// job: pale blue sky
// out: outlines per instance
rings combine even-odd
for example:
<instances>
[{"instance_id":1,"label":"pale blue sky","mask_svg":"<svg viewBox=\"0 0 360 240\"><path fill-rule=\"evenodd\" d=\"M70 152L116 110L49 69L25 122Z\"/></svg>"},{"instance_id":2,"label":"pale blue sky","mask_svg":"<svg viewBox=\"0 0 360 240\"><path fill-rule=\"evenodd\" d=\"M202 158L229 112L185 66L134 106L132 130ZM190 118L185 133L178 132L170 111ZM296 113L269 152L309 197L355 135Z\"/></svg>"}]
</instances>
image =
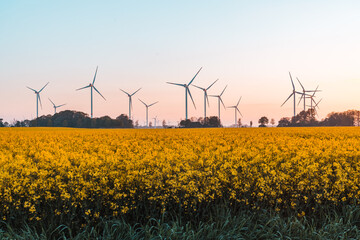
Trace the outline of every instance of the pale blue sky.
<instances>
[{"instance_id":1,"label":"pale blue sky","mask_svg":"<svg viewBox=\"0 0 360 240\"><path fill-rule=\"evenodd\" d=\"M0 116L6 120L30 118L35 116L35 95L24 86L40 89L49 80L49 85L42 94L43 108L39 114L53 114L49 96L56 104L67 103L65 108L90 113L90 91L77 92L74 90L91 82L97 64L99 68L96 86L106 98L106 102L96 95L94 101L94 116L108 115L112 117L128 112L127 98L118 88L134 92L138 87L144 87L136 96L147 102L160 101L149 110L150 117L157 115L160 120L165 119L174 123L184 116L184 92L181 88L165 84L166 81L184 83L189 82L199 68L203 68L194 83L201 86L206 86L216 79L221 79L211 88L210 94L217 94L228 84L224 99L225 105L234 105L240 96L244 96L240 105L244 123L255 122L263 115L278 120L281 116L292 116L292 103L279 107L291 92L291 85L287 71L300 78L306 88L314 88L319 84L323 92L318 94L318 99L323 98L319 114L321 118L331 111L343 111L349 109L359 109L358 94L360 87L360 16L360 3L356 1L56 1L0 1ZM189 116L203 117L203 96L199 89L191 88L197 106L196 110L189 104ZM142 124L145 120L145 107L134 97L134 118ZM231 109L222 110L222 121L226 124L232 124L235 115ZM211 99L208 115L217 115L217 104L215 99Z\"/></svg>"}]
</instances>

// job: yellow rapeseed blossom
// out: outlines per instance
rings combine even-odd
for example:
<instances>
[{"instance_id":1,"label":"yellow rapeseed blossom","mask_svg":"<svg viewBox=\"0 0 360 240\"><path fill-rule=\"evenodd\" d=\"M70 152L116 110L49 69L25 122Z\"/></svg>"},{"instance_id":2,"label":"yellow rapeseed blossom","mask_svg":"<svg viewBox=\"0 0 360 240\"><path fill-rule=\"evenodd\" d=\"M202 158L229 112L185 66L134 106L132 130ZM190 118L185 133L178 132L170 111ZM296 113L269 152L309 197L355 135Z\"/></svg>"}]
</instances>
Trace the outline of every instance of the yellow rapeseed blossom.
<instances>
[{"instance_id":1,"label":"yellow rapeseed blossom","mask_svg":"<svg viewBox=\"0 0 360 240\"><path fill-rule=\"evenodd\" d=\"M248 205L255 209L264 206L273 207L277 212L284 208L296 210L301 217L305 215L304 209L313 209L315 204L327 204L356 203L359 198L360 174L360 128L351 127L343 128L333 128L212 129L133 129L123 130L47 128L0 128L0 218L5 220L12 216L26 215L30 219L40 219L48 213L53 215L80 213L86 217L115 216L128 213L139 208L143 209L156 208L159 212L181 207L184 211L199 211L203 203L226 202L233 204Z\"/></svg>"}]
</instances>

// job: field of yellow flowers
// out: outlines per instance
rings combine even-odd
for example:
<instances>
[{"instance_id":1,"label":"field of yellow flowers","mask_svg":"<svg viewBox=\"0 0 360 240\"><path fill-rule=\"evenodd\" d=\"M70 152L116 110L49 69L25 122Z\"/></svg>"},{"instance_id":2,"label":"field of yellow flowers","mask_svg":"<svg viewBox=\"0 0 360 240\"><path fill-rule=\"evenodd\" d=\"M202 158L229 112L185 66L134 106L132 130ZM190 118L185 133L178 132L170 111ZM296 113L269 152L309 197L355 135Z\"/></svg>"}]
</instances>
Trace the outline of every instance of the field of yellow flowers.
<instances>
[{"instance_id":1,"label":"field of yellow flowers","mask_svg":"<svg viewBox=\"0 0 360 240\"><path fill-rule=\"evenodd\" d=\"M84 221L101 217L118 216L136 211L146 214L152 211L165 212L175 210L183 213L201 211L205 206L225 202L233 206L248 206L252 208L266 207L279 211L286 209L294 211L300 216L310 211L316 211L317 206L333 204L357 204L360 193L360 128L340 128L201 129L136 129L124 130L41 128L6 128L0 130L0 215L2 220L7 221L24 218L30 221L44 220L49 216L62 216L69 215L73 221Z\"/></svg>"}]
</instances>

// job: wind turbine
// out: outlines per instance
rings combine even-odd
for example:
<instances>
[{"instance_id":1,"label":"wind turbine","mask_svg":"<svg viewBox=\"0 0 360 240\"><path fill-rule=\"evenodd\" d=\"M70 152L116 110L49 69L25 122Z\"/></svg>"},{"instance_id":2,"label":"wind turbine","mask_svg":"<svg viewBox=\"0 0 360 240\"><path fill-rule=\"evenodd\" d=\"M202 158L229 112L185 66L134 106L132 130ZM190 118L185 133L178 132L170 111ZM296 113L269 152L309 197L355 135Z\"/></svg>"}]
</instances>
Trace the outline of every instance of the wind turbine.
<instances>
[{"instance_id":1,"label":"wind turbine","mask_svg":"<svg viewBox=\"0 0 360 240\"><path fill-rule=\"evenodd\" d=\"M193 86L200 89L204 91L204 121L206 121L206 100L208 104L209 107L209 101L207 91L208 90L218 81L218 79L212 83L209 87L205 88L204 88L194 85Z\"/></svg>"},{"instance_id":2,"label":"wind turbine","mask_svg":"<svg viewBox=\"0 0 360 240\"><path fill-rule=\"evenodd\" d=\"M221 102L224 108L225 109L226 109L225 105L221 97L227 87L227 84L223 90L220 95L208 95L211 97L217 97L218 99L218 116L220 122L220 102Z\"/></svg>"},{"instance_id":3,"label":"wind turbine","mask_svg":"<svg viewBox=\"0 0 360 240\"><path fill-rule=\"evenodd\" d=\"M238 106L242 97L240 97L240 98L237 103L237 104L233 106L229 106L228 108L234 108L235 112L235 127L237 124L237 113L238 111L241 116L242 116L241 112L240 111L238 108Z\"/></svg>"},{"instance_id":4,"label":"wind turbine","mask_svg":"<svg viewBox=\"0 0 360 240\"><path fill-rule=\"evenodd\" d=\"M158 103L158 101L153 103L149 105L146 104L146 103L139 99L146 107L146 126L148 126L148 108L152 106L157 103Z\"/></svg>"},{"instance_id":5,"label":"wind turbine","mask_svg":"<svg viewBox=\"0 0 360 240\"><path fill-rule=\"evenodd\" d=\"M188 118L188 110L187 106L188 105L187 96L188 92L195 108L196 109L195 103L190 92L189 87L196 77L201 70L203 68L201 67L196 74L188 84L181 84L177 83L167 82L166 83L174 85L180 86L185 88L185 120L189 119Z\"/></svg>"},{"instance_id":6,"label":"wind turbine","mask_svg":"<svg viewBox=\"0 0 360 240\"><path fill-rule=\"evenodd\" d=\"M94 85L96 78L98 68L97 66L93 81L88 85L84 87L77 89L76 90L76 91L80 90L91 87L91 118L93 118L93 89L105 100L106 100L102 94L98 91Z\"/></svg>"},{"instance_id":7,"label":"wind turbine","mask_svg":"<svg viewBox=\"0 0 360 240\"><path fill-rule=\"evenodd\" d=\"M310 96L310 95L306 93L313 93L321 91L322 90L317 90L318 87L317 86L316 90L305 90L304 86L302 84L298 78L297 79L302 88L303 92L302 91L301 97L298 104L300 103L303 98L304 110L305 112L306 108L306 103L305 105L306 96Z\"/></svg>"},{"instance_id":8,"label":"wind turbine","mask_svg":"<svg viewBox=\"0 0 360 240\"><path fill-rule=\"evenodd\" d=\"M293 95L294 99L294 118L296 114L296 93L298 94L302 94L303 93L298 92L295 90L295 86L292 79L291 73L289 72L290 79L293 87L293 90L291 94L290 95L281 106L282 107Z\"/></svg>"},{"instance_id":9,"label":"wind turbine","mask_svg":"<svg viewBox=\"0 0 360 240\"><path fill-rule=\"evenodd\" d=\"M34 91L34 92L36 95L36 118L38 118L38 104L40 101L40 105L42 109L41 97L40 99L40 92L50 83L48 82L45 86L38 91L35 90L27 86L27 88L28 88L33 91Z\"/></svg>"},{"instance_id":10,"label":"wind turbine","mask_svg":"<svg viewBox=\"0 0 360 240\"><path fill-rule=\"evenodd\" d=\"M157 117L157 116L156 116L153 118L154 122L154 126L156 129Z\"/></svg>"},{"instance_id":11,"label":"wind turbine","mask_svg":"<svg viewBox=\"0 0 360 240\"><path fill-rule=\"evenodd\" d=\"M128 95L129 99L129 119L131 119L131 115L132 103L132 96L136 94L141 88L140 88L134 92L131 94L130 94L125 91L121 89L120 90L126 94Z\"/></svg>"},{"instance_id":12,"label":"wind turbine","mask_svg":"<svg viewBox=\"0 0 360 240\"><path fill-rule=\"evenodd\" d=\"M56 109L62 106L66 105L67 104L62 104L57 106L53 103L51 99L49 97L49 101L53 104L54 110L54 114L56 114Z\"/></svg>"}]
</instances>

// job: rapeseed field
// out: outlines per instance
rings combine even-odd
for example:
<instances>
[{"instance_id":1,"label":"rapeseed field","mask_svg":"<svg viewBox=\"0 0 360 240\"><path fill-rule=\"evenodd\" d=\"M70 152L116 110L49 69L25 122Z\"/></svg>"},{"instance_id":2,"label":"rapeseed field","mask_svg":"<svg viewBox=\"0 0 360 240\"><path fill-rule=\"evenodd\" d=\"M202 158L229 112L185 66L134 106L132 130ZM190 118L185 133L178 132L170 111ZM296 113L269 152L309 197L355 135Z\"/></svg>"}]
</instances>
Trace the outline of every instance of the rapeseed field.
<instances>
[{"instance_id":1,"label":"rapeseed field","mask_svg":"<svg viewBox=\"0 0 360 240\"><path fill-rule=\"evenodd\" d=\"M125 130L42 128L10 128L0 129L0 216L4 222L24 219L31 222L45 220L51 216L59 216L81 224L103 217L116 217L137 212L146 216L153 212L163 213L169 211L180 212L185 215L203 211L210 205L225 203L232 207L247 206L251 209L267 208L276 211L291 211L300 217L316 211L323 206L347 204L358 205L360 190L360 128L348 127L332 128L204 129L133 129Z\"/></svg>"}]
</instances>

